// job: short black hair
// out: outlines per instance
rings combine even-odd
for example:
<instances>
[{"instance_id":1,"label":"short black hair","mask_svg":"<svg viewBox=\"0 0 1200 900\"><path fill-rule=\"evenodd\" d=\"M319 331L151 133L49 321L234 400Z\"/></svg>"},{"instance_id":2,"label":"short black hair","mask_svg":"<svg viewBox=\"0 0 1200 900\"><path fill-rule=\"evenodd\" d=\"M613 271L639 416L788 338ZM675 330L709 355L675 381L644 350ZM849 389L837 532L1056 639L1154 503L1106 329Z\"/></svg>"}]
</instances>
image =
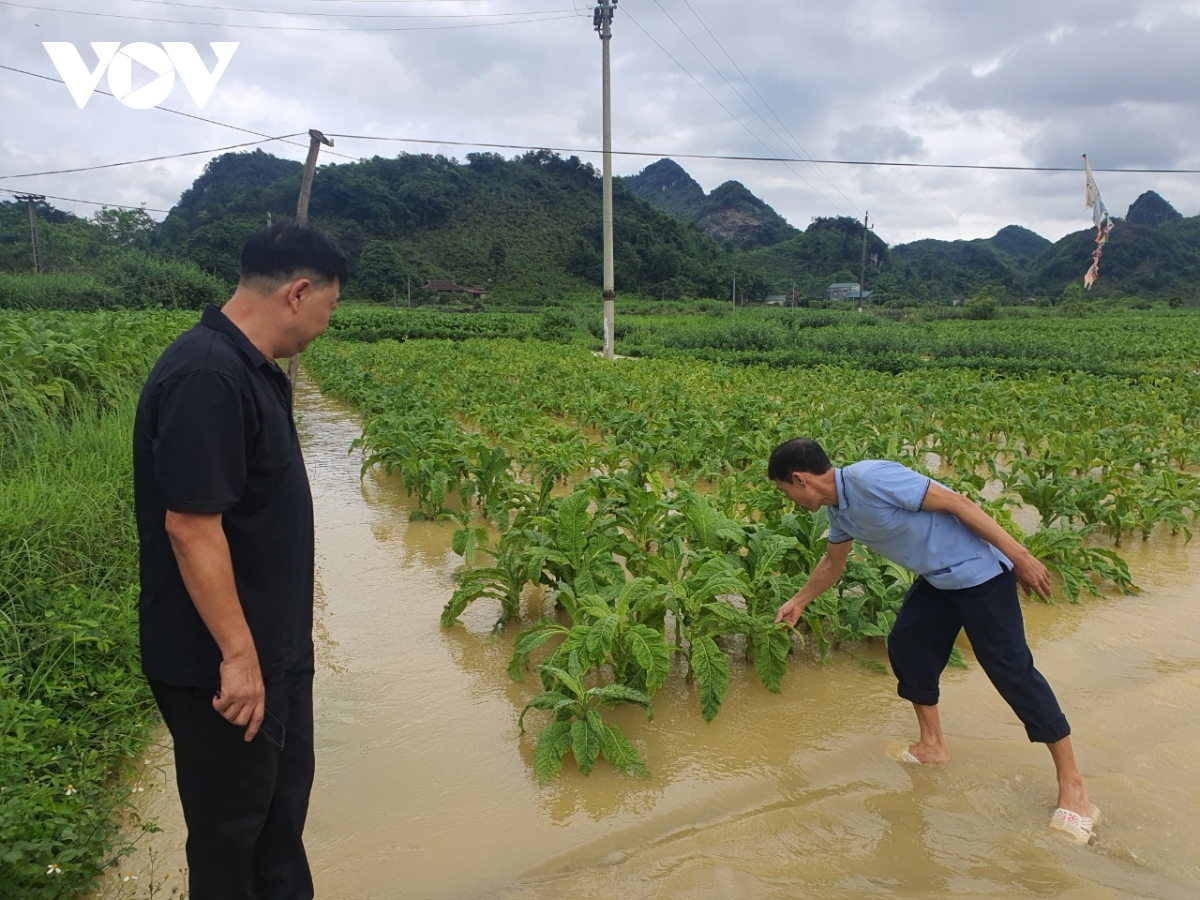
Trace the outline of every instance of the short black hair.
<instances>
[{"instance_id":1,"label":"short black hair","mask_svg":"<svg viewBox=\"0 0 1200 900\"><path fill-rule=\"evenodd\" d=\"M832 465L825 451L816 441L805 438L793 438L781 444L774 449L769 460L767 474L772 481L789 482L795 472L817 475L822 475L831 469Z\"/></svg>"},{"instance_id":2,"label":"short black hair","mask_svg":"<svg viewBox=\"0 0 1200 900\"><path fill-rule=\"evenodd\" d=\"M240 280L263 279L279 284L306 276L323 283L330 283L336 278L340 286L346 285L349 275L346 255L328 235L304 221L286 220L252 234L244 244L241 255Z\"/></svg>"}]
</instances>

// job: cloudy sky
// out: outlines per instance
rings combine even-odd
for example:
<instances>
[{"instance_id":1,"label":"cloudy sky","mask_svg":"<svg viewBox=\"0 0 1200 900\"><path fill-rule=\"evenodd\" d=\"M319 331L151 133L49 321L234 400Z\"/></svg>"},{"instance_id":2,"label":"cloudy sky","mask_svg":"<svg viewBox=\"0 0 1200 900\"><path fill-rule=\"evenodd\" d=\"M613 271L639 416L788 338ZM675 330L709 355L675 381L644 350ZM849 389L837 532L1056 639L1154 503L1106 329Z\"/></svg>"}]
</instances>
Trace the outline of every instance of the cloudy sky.
<instances>
[{"instance_id":1,"label":"cloudy sky","mask_svg":"<svg viewBox=\"0 0 1200 900\"><path fill-rule=\"evenodd\" d=\"M1021 224L1053 240L1091 224L1083 205L1082 152L1099 168L1200 170L1200 0L1010 0L998 4L953 0L621 0L612 40L614 149L651 155L615 157L615 174L634 174L659 156L672 155L707 189L738 179L801 229L815 216L869 214L877 234L892 244L923 238L985 238L1009 223ZM0 177L0 188L166 210L191 183L212 153L87 172L47 175L34 173L215 149L259 139L228 125L272 136L319 130L331 134L423 139L429 144L337 138L332 152L351 157L437 151L460 159L485 143L596 150L601 146L600 45L584 0L0 0L0 154ZM191 42L210 70L217 60L209 41L241 43L202 110L179 77L161 106L214 120L208 123L155 108L133 109L97 92L81 111L64 85L14 71L60 77L42 41L73 42L88 70L98 64L89 42ZM1200 214L1200 174L1096 173L1108 209L1118 216L1146 189L1155 189L1185 215ZM880 167L684 158L682 154L1073 168L1063 173ZM303 160L306 137L262 145L277 155ZM131 88L151 83L156 74L134 62ZM58 205L86 216L98 207L59 200ZM106 73L97 90L113 90ZM599 166L599 153L581 154Z\"/></svg>"}]
</instances>

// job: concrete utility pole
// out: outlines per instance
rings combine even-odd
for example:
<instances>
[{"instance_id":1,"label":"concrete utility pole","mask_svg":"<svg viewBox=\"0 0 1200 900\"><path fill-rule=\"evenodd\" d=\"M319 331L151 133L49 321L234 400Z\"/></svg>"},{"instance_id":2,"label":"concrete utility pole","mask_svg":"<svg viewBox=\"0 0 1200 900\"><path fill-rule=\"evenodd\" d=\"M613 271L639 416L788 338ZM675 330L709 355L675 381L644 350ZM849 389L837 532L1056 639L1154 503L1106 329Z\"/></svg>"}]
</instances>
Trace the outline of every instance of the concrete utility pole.
<instances>
[{"instance_id":1,"label":"concrete utility pole","mask_svg":"<svg viewBox=\"0 0 1200 900\"><path fill-rule=\"evenodd\" d=\"M608 359L614 359L614 285L611 132L610 45L612 21L618 0L600 0L594 11L593 25L602 42L603 162L603 180L602 184L603 210L603 284L604 356Z\"/></svg>"},{"instance_id":2,"label":"concrete utility pole","mask_svg":"<svg viewBox=\"0 0 1200 900\"><path fill-rule=\"evenodd\" d=\"M732 281L732 289L731 294L732 306L732 310L736 312L737 303L736 280L736 273L734 273Z\"/></svg>"},{"instance_id":3,"label":"concrete utility pole","mask_svg":"<svg viewBox=\"0 0 1200 900\"><path fill-rule=\"evenodd\" d=\"M27 202L30 223L32 247L36 274L42 274L43 268L37 217L35 203L45 201L45 195L30 195L16 195L14 200Z\"/></svg>"},{"instance_id":4,"label":"concrete utility pole","mask_svg":"<svg viewBox=\"0 0 1200 900\"><path fill-rule=\"evenodd\" d=\"M858 312L862 313L865 300L865 273L867 254L868 218L869 213L864 212L864 229L860 275Z\"/></svg>"},{"instance_id":5,"label":"concrete utility pole","mask_svg":"<svg viewBox=\"0 0 1200 900\"><path fill-rule=\"evenodd\" d=\"M297 206L296 221L307 221L309 201L315 169L321 144L332 147L335 142L325 137L319 130L309 129L310 145L303 173L301 188ZM288 378L294 385L298 369L298 355L294 355L288 361Z\"/></svg>"}]
</instances>

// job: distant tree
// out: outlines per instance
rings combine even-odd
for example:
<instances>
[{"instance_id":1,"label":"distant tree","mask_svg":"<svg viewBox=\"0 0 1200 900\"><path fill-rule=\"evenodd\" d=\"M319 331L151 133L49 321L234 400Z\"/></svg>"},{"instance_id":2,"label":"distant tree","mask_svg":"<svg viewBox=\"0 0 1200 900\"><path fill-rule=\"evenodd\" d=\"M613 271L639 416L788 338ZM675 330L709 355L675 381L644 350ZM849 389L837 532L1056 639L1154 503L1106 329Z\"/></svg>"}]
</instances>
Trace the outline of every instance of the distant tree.
<instances>
[{"instance_id":1,"label":"distant tree","mask_svg":"<svg viewBox=\"0 0 1200 900\"><path fill-rule=\"evenodd\" d=\"M493 277L497 277L507 257L507 249L501 242L494 242L488 254L488 258L493 267Z\"/></svg>"},{"instance_id":2,"label":"distant tree","mask_svg":"<svg viewBox=\"0 0 1200 900\"><path fill-rule=\"evenodd\" d=\"M374 302L390 302L404 282L407 273L401 256L395 244L385 241L368 241L364 246L358 260L355 277L352 282L358 291Z\"/></svg>"},{"instance_id":3,"label":"distant tree","mask_svg":"<svg viewBox=\"0 0 1200 900\"><path fill-rule=\"evenodd\" d=\"M969 298L964 307L964 313L967 318L980 320L993 319L997 314L1003 293L1002 289L992 285L986 285Z\"/></svg>"},{"instance_id":4,"label":"distant tree","mask_svg":"<svg viewBox=\"0 0 1200 900\"><path fill-rule=\"evenodd\" d=\"M144 209L122 209L105 207L93 215L92 221L103 230L110 241L119 246L144 248L148 246L156 223Z\"/></svg>"}]
</instances>

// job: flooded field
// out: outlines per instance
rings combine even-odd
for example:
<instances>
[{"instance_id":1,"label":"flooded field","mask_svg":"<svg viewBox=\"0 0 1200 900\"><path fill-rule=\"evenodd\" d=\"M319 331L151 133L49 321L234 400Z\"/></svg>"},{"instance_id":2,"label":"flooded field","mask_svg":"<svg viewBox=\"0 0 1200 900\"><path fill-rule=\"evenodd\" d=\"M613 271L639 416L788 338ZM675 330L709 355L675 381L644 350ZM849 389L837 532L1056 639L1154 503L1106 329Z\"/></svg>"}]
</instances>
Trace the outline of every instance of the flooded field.
<instances>
[{"instance_id":1,"label":"flooded field","mask_svg":"<svg viewBox=\"0 0 1200 900\"><path fill-rule=\"evenodd\" d=\"M613 716L640 748L652 774L644 780L618 775L603 763L585 779L570 760L555 783L539 787L531 772L533 739L518 736L517 715L535 687L504 678L514 632L492 639L495 610L480 602L464 614L466 626L442 631L437 617L452 588L451 524L411 523L400 481L370 475L360 483L358 459L345 451L360 430L355 416L307 389L299 404L316 508L320 615L316 704L318 770L307 834L319 897L352 900L399 898L812 898L917 897L1192 898L1200 894L1200 716L1200 605L1196 601L1200 548L1167 536L1121 547L1144 593L1071 605L1026 605L1027 627L1038 665L1053 685L1073 727L1076 754L1104 820L1092 847L1062 843L1046 828L1056 791L1048 752L1026 741L1022 727L974 664L945 675L941 711L954 762L941 770L914 770L891 761L886 750L916 736L911 708L895 696L893 682L840 651L828 665L803 649L790 661L781 696L766 692L748 667L733 666L730 690L738 695L710 725L700 718L697 698L677 676L656 696L654 722L631 709ZM123 870L136 875L140 896L116 880L106 897L143 896L153 882L166 897L181 879L183 834L167 754L159 750L147 772L142 814L165 829L148 837ZM883 660L882 646L854 651Z\"/></svg>"}]
</instances>

